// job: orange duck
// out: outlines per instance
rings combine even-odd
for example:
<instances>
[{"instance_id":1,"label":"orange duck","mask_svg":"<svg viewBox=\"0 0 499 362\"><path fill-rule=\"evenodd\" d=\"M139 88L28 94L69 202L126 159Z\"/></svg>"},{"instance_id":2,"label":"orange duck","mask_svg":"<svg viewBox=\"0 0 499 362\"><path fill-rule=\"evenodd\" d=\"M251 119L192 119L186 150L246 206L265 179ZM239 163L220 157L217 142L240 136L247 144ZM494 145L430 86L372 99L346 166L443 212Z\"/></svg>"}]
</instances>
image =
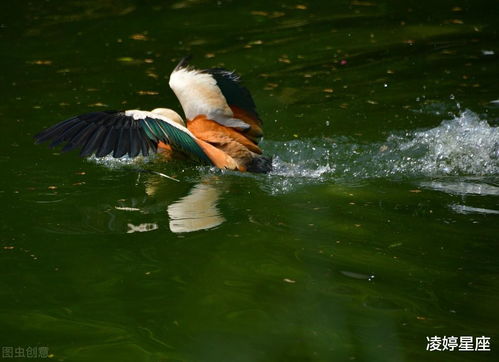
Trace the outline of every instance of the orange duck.
<instances>
[{"instance_id":1,"label":"orange duck","mask_svg":"<svg viewBox=\"0 0 499 362\"><path fill-rule=\"evenodd\" d=\"M132 110L120 111L102 111L83 114L61 122L35 135L36 143L51 141L50 146L53 147L64 144L62 151L69 151L79 147L81 157L91 156L100 157L111 155L115 158L127 156L131 158L152 153L162 153L174 157L182 154L196 161L223 169L265 173L271 170L271 158L262 155L262 151L258 145L263 135L262 124L252 97L248 90L242 86L240 78L236 73L220 68L197 70L187 65L189 57L182 59L170 75L169 84L179 100L184 112L187 123L183 121L180 115L171 109L157 108L151 111Z\"/></svg>"}]
</instances>

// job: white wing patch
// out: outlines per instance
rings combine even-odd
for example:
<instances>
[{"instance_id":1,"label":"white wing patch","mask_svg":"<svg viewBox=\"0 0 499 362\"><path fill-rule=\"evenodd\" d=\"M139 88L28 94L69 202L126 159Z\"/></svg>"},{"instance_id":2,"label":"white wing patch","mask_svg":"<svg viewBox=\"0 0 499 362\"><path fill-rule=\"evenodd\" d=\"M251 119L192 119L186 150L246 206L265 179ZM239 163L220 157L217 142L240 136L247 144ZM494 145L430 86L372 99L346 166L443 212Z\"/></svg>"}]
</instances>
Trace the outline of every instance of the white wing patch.
<instances>
[{"instance_id":1,"label":"white wing patch","mask_svg":"<svg viewBox=\"0 0 499 362\"><path fill-rule=\"evenodd\" d=\"M138 110L127 110L126 112L125 110L125 115L128 116L132 117L135 121L136 120L144 119L148 117L150 112Z\"/></svg>"},{"instance_id":2,"label":"white wing patch","mask_svg":"<svg viewBox=\"0 0 499 362\"><path fill-rule=\"evenodd\" d=\"M163 115L156 113L146 111L138 110L127 110L124 115L131 117L135 120L139 120L143 119L144 121L147 117L151 118L158 119L167 123L186 133L192 137L192 138L196 138L187 128L181 125L169 118Z\"/></svg>"}]
</instances>

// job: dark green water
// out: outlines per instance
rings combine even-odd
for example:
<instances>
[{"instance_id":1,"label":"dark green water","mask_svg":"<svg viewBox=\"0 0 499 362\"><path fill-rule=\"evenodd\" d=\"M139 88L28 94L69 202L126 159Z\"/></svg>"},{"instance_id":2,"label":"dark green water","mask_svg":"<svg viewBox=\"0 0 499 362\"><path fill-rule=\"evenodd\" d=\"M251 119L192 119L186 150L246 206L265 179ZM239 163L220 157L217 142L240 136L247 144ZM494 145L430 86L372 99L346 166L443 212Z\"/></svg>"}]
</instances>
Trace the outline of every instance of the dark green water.
<instances>
[{"instance_id":1,"label":"dark green water","mask_svg":"<svg viewBox=\"0 0 499 362\"><path fill-rule=\"evenodd\" d=\"M133 1L129 0L5 1L0 4L0 29L1 203L0 343L2 347L47 347L53 361L450 361L493 360L499 336L498 222L499 218L499 3L495 1L266 1ZM96 109L150 109L163 106L181 110L166 80L179 57L193 53L196 67L224 66L240 71L253 94L265 124L264 150L274 156L274 172L268 176L226 173L180 163L166 165L154 162L146 167L178 177L181 183L133 171L137 166L108 161L98 163L32 144L33 134L67 117ZM426 352L427 336L490 336L492 352Z\"/></svg>"}]
</instances>

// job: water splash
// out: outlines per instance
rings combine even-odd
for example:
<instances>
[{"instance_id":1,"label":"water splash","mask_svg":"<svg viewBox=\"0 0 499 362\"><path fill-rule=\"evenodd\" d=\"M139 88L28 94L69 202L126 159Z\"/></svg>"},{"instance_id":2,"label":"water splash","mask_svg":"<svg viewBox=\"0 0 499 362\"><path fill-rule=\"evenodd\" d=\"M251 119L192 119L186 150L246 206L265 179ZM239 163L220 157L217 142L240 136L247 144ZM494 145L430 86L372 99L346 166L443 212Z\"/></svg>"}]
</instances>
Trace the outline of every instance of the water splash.
<instances>
[{"instance_id":1,"label":"water splash","mask_svg":"<svg viewBox=\"0 0 499 362\"><path fill-rule=\"evenodd\" d=\"M403 178L426 177L437 177L454 175L481 176L499 175L499 128L491 126L471 111L465 111L460 116L444 121L437 127L427 130L409 131L403 134L392 134L384 142L365 144L355 143L350 138L294 140L287 142L270 142L264 146L268 152L277 155L274 160L274 171L270 174L277 178L282 177L305 179L309 182L333 179Z\"/></svg>"},{"instance_id":2,"label":"water splash","mask_svg":"<svg viewBox=\"0 0 499 362\"><path fill-rule=\"evenodd\" d=\"M104 157L99 158L92 155L86 159L96 164L101 165L107 168L112 169L135 168L141 165L143 165L150 161L154 159L154 155L146 156L139 156L135 158L131 158L126 156L119 158L113 158L111 154Z\"/></svg>"},{"instance_id":3,"label":"water splash","mask_svg":"<svg viewBox=\"0 0 499 362\"><path fill-rule=\"evenodd\" d=\"M350 183L375 178L402 179L427 178L420 183L421 186L441 190L456 189L455 181L428 181L428 178L441 178L447 176L464 176L468 177L499 176L499 127L494 127L474 113L467 110L452 119L443 121L440 125L432 129L411 131L391 134L384 142L366 143L358 143L348 137L295 140L283 142L267 141L263 146L267 154L274 155L273 169L261 186L271 193L286 193L303 184L341 181L345 180ZM133 159L128 158L114 159L110 156L100 159L90 157L90 160L110 168L137 167L150 161L152 157ZM466 180L459 180L459 189L472 190L463 194L474 193L477 188L483 191L497 188L480 182ZM260 179L262 176L246 175Z\"/></svg>"},{"instance_id":4,"label":"water splash","mask_svg":"<svg viewBox=\"0 0 499 362\"><path fill-rule=\"evenodd\" d=\"M442 122L438 127L424 131L410 132L401 137L391 136L387 141L395 146L395 150L399 149L403 158L395 172L401 171L404 173L424 176L461 175L482 176L499 174L499 128L490 126L486 121L482 120L473 112L467 110L454 119Z\"/></svg>"}]
</instances>

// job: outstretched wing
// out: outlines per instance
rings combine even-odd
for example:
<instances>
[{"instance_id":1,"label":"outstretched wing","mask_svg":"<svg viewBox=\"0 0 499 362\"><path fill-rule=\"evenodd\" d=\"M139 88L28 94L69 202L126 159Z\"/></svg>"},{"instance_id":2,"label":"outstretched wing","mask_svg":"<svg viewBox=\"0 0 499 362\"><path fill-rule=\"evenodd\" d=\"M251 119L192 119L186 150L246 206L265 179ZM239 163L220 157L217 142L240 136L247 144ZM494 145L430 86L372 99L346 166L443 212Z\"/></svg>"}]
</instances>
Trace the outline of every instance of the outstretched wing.
<instances>
[{"instance_id":1,"label":"outstretched wing","mask_svg":"<svg viewBox=\"0 0 499 362\"><path fill-rule=\"evenodd\" d=\"M197 143L195 137L188 129L166 117L155 113L135 110L127 111L100 111L80 115L61 122L35 135L36 143L51 141L50 147L55 147L64 143L63 151L68 151L78 148L82 149L79 154L83 157L95 154L96 157L103 157L110 154L117 159L126 155L132 158L141 154L145 156L156 152L159 141L170 145L173 149L181 151L203 162L210 164L212 163Z\"/></svg>"},{"instance_id":2,"label":"outstretched wing","mask_svg":"<svg viewBox=\"0 0 499 362\"><path fill-rule=\"evenodd\" d=\"M222 68L212 68L201 71L210 75L216 80L217 84L226 100L233 114L233 117L242 120L250 127L242 132L255 143L258 144L263 134L262 125L263 127L263 122L256 109L255 103L248 89L242 85L240 76L236 73Z\"/></svg>"},{"instance_id":3,"label":"outstretched wing","mask_svg":"<svg viewBox=\"0 0 499 362\"><path fill-rule=\"evenodd\" d=\"M236 107L242 110L259 122L260 126L263 122L257 112L255 103L248 89L242 85L241 78L238 74L232 71L229 71L223 68L211 68L201 71L204 73L210 74L215 80L226 100L229 107Z\"/></svg>"},{"instance_id":4,"label":"outstretched wing","mask_svg":"<svg viewBox=\"0 0 499 362\"><path fill-rule=\"evenodd\" d=\"M196 70L187 66L187 59L183 58L170 76L170 86L175 93L181 104L187 119L192 120L198 116L203 115L223 126L235 129L244 134L256 144L262 136L262 122L256 110L256 106L248 90L242 86L240 78L236 73L220 68L215 68L203 70Z\"/></svg>"}]
</instances>

